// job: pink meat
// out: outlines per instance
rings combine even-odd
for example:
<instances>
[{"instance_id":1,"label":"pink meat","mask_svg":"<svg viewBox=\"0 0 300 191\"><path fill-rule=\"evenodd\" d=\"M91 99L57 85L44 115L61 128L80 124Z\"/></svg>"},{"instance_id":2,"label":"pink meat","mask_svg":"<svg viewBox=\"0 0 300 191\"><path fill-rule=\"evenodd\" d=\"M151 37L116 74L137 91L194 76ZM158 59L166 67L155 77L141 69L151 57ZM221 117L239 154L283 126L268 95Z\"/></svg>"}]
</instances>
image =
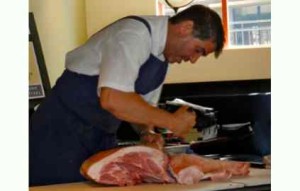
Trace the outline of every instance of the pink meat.
<instances>
[{"instance_id":1,"label":"pink meat","mask_svg":"<svg viewBox=\"0 0 300 191\"><path fill-rule=\"evenodd\" d=\"M126 185L133 185L138 184L144 182L154 182L159 183L170 182L171 179L166 172L166 165L162 164L156 164L148 153L144 152L140 152L136 151L138 152L133 152L125 155L121 157L117 158L103 167L101 171L99 172L100 176L98 180L100 183L111 184L117 184L121 186ZM167 158L164 159L167 160Z\"/></svg>"},{"instance_id":2,"label":"pink meat","mask_svg":"<svg viewBox=\"0 0 300 191\"><path fill-rule=\"evenodd\" d=\"M157 149L145 146L131 146L98 153L85 161L81 168L81 173L87 178L99 183L103 184L124 186L129 185L134 185L142 183L167 183L194 184L204 179L219 180L226 180L233 176L246 176L249 172L249 164L244 162L223 161L204 158L197 155L187 154L179 154L168 157L165 153Z\"/></svg>"},{"instance_id":3,"label":"pink meat","mask_svg":"<svg viewBox=\"0 0 300 191\"><path fill-rule=\"evenodd\" d=\"M170 183L175 181L167 172L168 162L168 156L159 150L150 147L142 146L131 146L122 148L117 151L102 158L98 156L99 160L92 159L92 164L89 164L87 169L86 167L81 169L82 174L88 178L98 183L123 186L128 185L135 185L141 183ZM91 163L89 159L84 163Z\"/></svg>"},{"instance_id":4,"label":"pink meat","mask_svg":"<svg viewBox=\"0 0 300 191\"><path fill-rule=\"evenodd\" d=\"M218 180L226 180L234 176L244 176L249 174L249 163L244 162L224 161L216 160L202 157L197 155L191 154L178 154L170 157L170 161L169 165L172 173L178 183L183 184L193 184L197 183L201 180L205 179Z\"/></svg>"}]
</instances>

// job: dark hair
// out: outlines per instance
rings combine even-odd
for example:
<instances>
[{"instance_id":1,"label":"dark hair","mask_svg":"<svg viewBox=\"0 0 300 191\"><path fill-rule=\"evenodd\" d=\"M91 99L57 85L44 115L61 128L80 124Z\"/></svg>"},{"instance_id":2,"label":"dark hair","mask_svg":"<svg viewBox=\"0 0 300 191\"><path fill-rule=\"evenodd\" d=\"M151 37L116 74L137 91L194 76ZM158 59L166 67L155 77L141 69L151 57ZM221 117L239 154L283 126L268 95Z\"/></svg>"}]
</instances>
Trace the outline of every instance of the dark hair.
<instances>
[{"instance_id":1,"label":"dark hair","mask_svg":"<svg viewBox=\"0 0 300 191\"><path fill-rule=\"evenodd\" d=\"M169 19L170 24L175 24L188 20L192 20L194 23L193 35L198 38L202 40L206 40L212 38L216 45L215 53L215 57L217 57L221 54L224 44L225 39L224 35L224 31L221 19L219 15L213 10L205 6L201 5L194 5L180 12Z\"/></svg>"}]
</instances>

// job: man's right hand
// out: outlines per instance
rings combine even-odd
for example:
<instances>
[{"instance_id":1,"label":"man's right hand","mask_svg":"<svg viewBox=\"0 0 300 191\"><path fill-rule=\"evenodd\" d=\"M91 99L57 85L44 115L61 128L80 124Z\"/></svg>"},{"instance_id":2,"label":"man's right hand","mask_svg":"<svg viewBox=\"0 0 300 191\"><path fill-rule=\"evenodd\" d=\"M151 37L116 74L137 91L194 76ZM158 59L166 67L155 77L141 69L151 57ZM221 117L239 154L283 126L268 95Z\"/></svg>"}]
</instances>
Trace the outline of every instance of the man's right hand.
<instances>
[{"instance_id":1,"label":"man's right hand","mask_svg":"<svg viewBox=\"0 0 300 191\"><path fill-rule=\"evenodd\" d=\"M190 111L188 106L181 106L174 114L173 112L174 120L172 125L172 129L170 129L174 134L176 136L183 138L185 138L193 127L195 126L196 122L196 114L194 111Z\"/></svg>"},{"instance_id":2,"label":"man's right hand","mask_svg":"<svg viewBox=\"0 0 300 191\"><path fill-rule=\"evenodd\" d=\"M139 95L133 92L125 92L111 88L107 87L102 87L100 97L99 99L101 107L109 112L117 118L121 120L127 121L131 123L139 124L148 126L159 127L167 128L175 134L173 135L183 138L190 132L191 128L195 125L196 121L196 116L195 112L189 111L187 106L183 106L178 109L175 113L171 113L167 111L153 106L148 103Z\"/></svg>"}]
</instances>

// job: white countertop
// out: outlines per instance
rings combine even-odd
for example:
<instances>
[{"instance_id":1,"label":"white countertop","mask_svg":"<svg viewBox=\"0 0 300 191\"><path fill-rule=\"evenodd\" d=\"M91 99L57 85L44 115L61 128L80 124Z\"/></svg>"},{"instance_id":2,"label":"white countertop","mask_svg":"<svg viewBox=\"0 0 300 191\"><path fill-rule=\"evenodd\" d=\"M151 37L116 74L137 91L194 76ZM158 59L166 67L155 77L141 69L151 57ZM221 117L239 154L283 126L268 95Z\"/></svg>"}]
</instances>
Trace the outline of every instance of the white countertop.
<instances>
[{"instance_id":1,"label":"white countertop","mask_svg":"<svg viewBox=\"0 0 300 191\"><path fill-rule=\"evenodd\" d=\"M242 188L252 186L267 185L271 185L271 169L261 169L251 168L249 176L243 177L234 177L227 181L202 181L197 184L191 185L169 184L144 184L133 186L120 187L114 186L105 186L90 182L89 181L76 183L60 184L46 186L30 187L28 191L101 191L153 191L151 190L160 191L199 191L197 190L206 191L221 190L238 188Z\"/></svg>"}]
</instances>

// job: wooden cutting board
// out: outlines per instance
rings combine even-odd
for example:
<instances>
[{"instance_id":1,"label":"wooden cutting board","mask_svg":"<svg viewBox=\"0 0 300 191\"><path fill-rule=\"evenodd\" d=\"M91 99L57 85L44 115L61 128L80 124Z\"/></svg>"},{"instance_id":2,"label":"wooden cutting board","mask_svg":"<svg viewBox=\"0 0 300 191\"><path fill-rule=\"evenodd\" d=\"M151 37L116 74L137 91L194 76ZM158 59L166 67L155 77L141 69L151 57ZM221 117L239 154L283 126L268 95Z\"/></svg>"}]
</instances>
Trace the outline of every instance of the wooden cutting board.
<instances>
[{"instance_id":1,"label":"wooden cutting board","mask_svg":"<svg viewBox=\"0 0 300 191\"><path fill-rule=\"evenodd\" d=\"M46 186L32 187L29 188L29 191L199 191L197 190L206 191L221 190L237 188L241 188L249 186L263 185L272 184L270 179L271 175L271 169L258 169L250 168L250 175L246 177L233 178L228 181L217 182L209 181L201 181L200 183L192 185L167 184L145 184L133 186L121 187L104 186L89 182L85 182L64 184L59 184Z\"/></svg>"}]
</instances>

